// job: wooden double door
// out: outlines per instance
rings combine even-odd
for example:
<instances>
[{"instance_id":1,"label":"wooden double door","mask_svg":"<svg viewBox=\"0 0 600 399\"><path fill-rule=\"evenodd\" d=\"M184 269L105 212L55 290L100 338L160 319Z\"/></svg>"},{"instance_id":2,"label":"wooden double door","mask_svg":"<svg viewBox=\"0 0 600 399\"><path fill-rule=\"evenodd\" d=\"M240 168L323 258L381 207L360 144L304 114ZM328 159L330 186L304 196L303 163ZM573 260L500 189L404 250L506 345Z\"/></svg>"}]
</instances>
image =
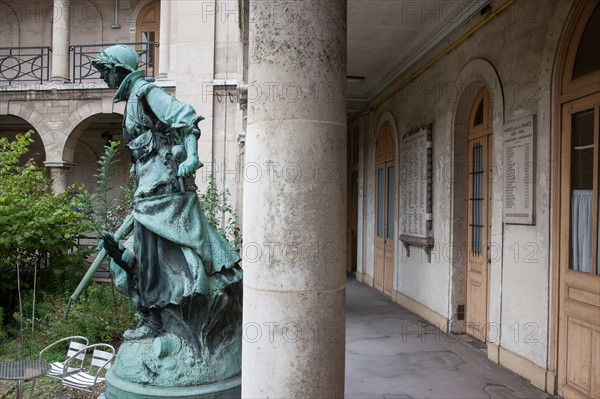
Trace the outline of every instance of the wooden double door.
<instances>
[{"instance_id":1,"label":"wooden double door","mask_svg":"<svg viewBox=\"0 0 600 399\"><path fill-rule=\"evenodd\" d=\"M374 287L388 296L392 296L393 292L394 262L394 222L395 174L394 166L395 156L395 146L393 137L392 128L389 122L385 122L381 128L376 147L376 187L375 254L374 277Z\"/></svg>"}]
</instances>

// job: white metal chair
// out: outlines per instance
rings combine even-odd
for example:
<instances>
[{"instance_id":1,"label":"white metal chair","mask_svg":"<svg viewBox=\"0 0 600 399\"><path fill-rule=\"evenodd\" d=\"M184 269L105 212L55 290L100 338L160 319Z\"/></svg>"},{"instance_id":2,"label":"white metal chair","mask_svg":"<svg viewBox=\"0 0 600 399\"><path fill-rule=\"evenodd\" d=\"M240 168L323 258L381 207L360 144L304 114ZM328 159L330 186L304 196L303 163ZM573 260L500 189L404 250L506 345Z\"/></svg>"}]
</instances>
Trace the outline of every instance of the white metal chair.
<instances>
[{"instance_id":1,"label":"white metal chair","mask_svg":"<svg viewBox=\"0 0 600 399\"><path fill-rule=\"evenodd\" d=\"M39 353L39 360L43 360L44 354L51 348L66 341L69 341L67 352L65 360L51 363L51 370L45 375L54 378L61 379L63 378L64 366L65 362L76 354L75 360L70 362L71 365L66 372L70 374L70 373L81 370L85 359L86 351L80 351L89 345L89 341L86 337L80 336L71 336L59 340L42 349Z\"/></svg>"},{"instance_id":2,"label":"white metal chair","mask_svg":"<svg viewBox=\"0 0 600 399\"><path fill-rule=\"evenodd\" d=\"M87 346L81 349L66 361L64 365L63 370L61 389L61 397L63 388L65 386L85 391L90 392L92 399L96 398L96 389L105 379L105 372L110 366L115 354L115 349L111 345L99 343ZM80 353L91 351L93 349L89 366L79 371L71 373L68 372L71 362L76 361L77 357Z\"/></svg>"},{"instance_id":3,"label":"white metal chair","mask_svg":"<svg viewBox=\"0 0 600 399\"><path fill-rule=\"evenodd\" d=\"M67 371L67 373L72 373L81 370L84 363L86 352L81 350L89 345L89 341L86 337L80 336L72 336L63 338L49 345L41 350L38 356L39 360L44 360L44 356L48 350L58 345L64 345L68 342L67 352L64 360L51 363L51 370L45 375L52 378L62 379L64 372L64 365L67 360L77 354ZM35 380L33 380L30 393L30 397L32 396L35 388Z\"/></svg>"}]
</instances>

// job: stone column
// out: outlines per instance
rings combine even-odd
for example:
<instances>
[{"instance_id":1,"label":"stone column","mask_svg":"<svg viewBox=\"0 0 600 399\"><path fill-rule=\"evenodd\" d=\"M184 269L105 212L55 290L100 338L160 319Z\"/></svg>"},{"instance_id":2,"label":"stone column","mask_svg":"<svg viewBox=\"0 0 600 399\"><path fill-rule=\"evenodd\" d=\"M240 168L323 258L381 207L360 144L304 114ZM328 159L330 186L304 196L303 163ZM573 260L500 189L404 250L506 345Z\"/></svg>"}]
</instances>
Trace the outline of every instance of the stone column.
<instances>
[{"instance_id":1,"label":"stone column","mask_svg":"<svg viewBox=\"0 0 600 399\"><path fill-rule=\"evenodd\" d=\"M167 80L170 67L170 43L171 39L170 35L171 25L171 4L172 0L161 0L160 9L160 31L159 44L160 42L159 51L159 68L158 79L163 80Z\"/></svg>"},{"instance_id":2,"label":"stone column","mask_svg":"<svg viewBox=\"0 0 600 399\"><path fill-rule=\"evenodd\" d=\"M54 0L52 34L52 74L51 81L66 82L70 81L69 66L70 54L69 50L70 42L70 0Z\"/></svg>"},{"instance_id":3,"label":"stone column","mask_svg":"<svg viewBox=\"0 0 600 399\"><path fill-rule=\"evenodd\" d=\"M344 396L346 225L346 0L270 2L251 0L250 13L248 118L244 172L244 261L244 315L242 367L242 397L337 398Z\"/></svg>"},{"instance_id":4,"label":"stone column","mask_svg":"<svg viewBox=\"0 0 600 399\"><path fill-rule=\"evenodd\" d=\"M49 172L49 176L53 183L53 193L58 194L64 192L68 186L68 174L70 169L74 164L62 161L47 161L43 163L47 168Z\"/></svg>"}]
</instances>

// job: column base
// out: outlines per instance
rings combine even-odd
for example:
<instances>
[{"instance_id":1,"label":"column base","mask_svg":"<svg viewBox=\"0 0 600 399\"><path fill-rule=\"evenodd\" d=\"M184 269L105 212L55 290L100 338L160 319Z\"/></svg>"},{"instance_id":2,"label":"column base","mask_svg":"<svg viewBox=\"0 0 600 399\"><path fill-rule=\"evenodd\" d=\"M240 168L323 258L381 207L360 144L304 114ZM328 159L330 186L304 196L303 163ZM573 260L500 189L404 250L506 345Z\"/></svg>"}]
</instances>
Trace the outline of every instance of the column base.
<instances>
[{"instance_id":1,"label":"column base","mask_svg":"<svg viewBox=\"0 0 600 399\"><path fill-rule=\"evenodd\" d=\"M239 399L241 396L241 375L228 380L220 382L198 386L178 387L159 387L135 383L122 379L109 369L106 376L104 397L107 399L159 399L163 398L176 399Z\"/></svg>"}]
</instances>

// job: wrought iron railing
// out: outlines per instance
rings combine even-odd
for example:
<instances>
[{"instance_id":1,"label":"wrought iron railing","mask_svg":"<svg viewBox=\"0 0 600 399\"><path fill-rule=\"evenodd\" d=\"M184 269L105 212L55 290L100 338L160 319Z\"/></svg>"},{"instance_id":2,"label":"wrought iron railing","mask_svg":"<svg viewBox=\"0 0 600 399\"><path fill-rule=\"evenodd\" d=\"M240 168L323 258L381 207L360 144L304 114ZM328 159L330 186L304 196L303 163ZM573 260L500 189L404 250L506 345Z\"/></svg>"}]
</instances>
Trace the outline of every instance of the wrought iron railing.
<instances>
[{"instance_id":1,"label":"wrought iron railing","mask_svg":"<svg viewBox=\"0 0 600 399\"><path fill-rule=\"evenodd\" d=\"M138 53L140 60L139 69L145 69L148 76L154 76L155 69L157 71L156 58L156 48L159 47L159 42L133 42L129 43L109 43L85 45L73 45L69 47L72 53L72 74L71 78L73 83L81 83L85 80L100 80L100 73L93 67L91 63L100 53L100 49L109 47L116 44L121 44L133 47Z\"/></svg>"},{"instance_id":2,"label":"wrought iron railing","mask_svg":"<svg viewBox=\"0 0 600 399\"><path fill-rule=\"evenodd\" d=\"M25 82L43 82L49 80L49 55L52 47L0 47L0 83L7 83L10 85L14 83Z\"/></svg>"}]
</instances>

